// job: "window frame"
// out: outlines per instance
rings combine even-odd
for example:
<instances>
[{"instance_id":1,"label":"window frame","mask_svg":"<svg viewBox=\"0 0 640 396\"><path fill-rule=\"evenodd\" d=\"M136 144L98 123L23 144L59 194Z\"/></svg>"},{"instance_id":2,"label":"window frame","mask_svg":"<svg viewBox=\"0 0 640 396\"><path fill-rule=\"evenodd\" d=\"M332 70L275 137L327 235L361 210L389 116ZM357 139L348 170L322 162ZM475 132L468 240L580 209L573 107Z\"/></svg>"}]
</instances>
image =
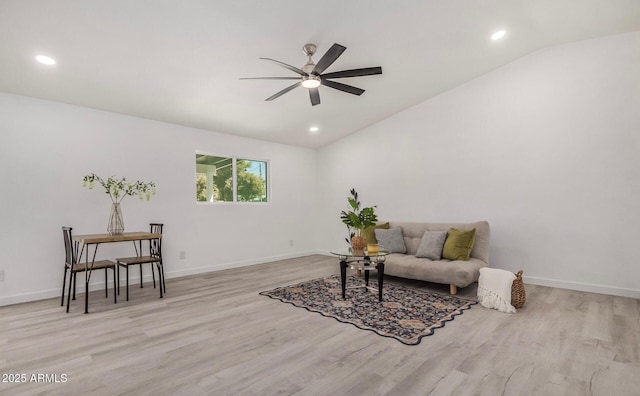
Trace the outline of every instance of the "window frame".
<instances>
[{"instance_id":1,"label":"window frame","mask_svg":"<svg viewBox=\"0 0 640 396\"><path fill-rule=\"evenodd\" d=\"M197 189L195 193L196 204L201 205L261 205L270 204L272 199L271 194L271 161L267 159L261 159L248 156L228 155L211 153L211 152L196 150L194 155L201 155L224 158L230 158L232 166L232 201L215 201L211 202L207 201L197 201ZM260 162L264 162L266 165L266 175L265 179L266 185L266 201L262 202L250 201L238 201L237 167L237 160L242 160ZM197 165L194 159L194 180L197 184Z\"/></svg>"}]
</instances>

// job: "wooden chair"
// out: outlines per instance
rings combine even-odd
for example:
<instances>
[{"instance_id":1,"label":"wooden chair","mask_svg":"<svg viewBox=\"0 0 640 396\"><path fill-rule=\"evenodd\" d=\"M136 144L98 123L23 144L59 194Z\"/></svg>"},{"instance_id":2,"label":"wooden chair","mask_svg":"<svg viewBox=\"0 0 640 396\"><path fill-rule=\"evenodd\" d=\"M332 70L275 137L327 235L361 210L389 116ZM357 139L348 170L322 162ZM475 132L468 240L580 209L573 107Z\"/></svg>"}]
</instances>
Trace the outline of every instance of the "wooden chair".
<instances>
[{"instance_id":1,"label":"wooden chair","mask_svg":"<svg viewBox=\"0 0 640 396\"><path fill-rule=\"evenodd\" d=\"M149 240L149 255L143 255L142 246L142 241L139 241L139 249L135 244L137 256L133 257L117 258L118 267L124 267L126 270L126 300L129 301L129 267L133 265L140 265L140 287L143 288L143 273L142 268L143 264L151 264L152 275L154 288L156 288L155 274L153 265L155 264L158 270L159 278L158 280L160 292L160 298L163 298L163 294L166 293L166 285L165 285L161 246L162 242L162 238ZM150 233L162 234L163 224L155 223L150 223ZM120 277L118 269L118 278Z\"/></svg>"},{"instance_id":2,"label":"wooden chair","mask_svg":"<svg viewBox=\"0 0 640 396\"><path fill-rule=\"evenodd\" d=\"M73 287L73 299L76 300L76 280L78 272L84 272L86 269L85 264L80 262L81 257L78 254L79 243L72 240L72 227L62 227L65 250L65 264L61 300L61 306L64 306L64 296L67 274L69 271L69 280L66 312L69 312L70 301L72 293L72 285ZM117 270L117 264L110 260L99 260L93 262L93 265L89 264L91 270L104 269L105 273L105 298L108 298L108 269L113 269L114 293L114 303L118 302L116 294L117 284L116 274ZM85 293L90 292L86 289Z\"/></svg>"}]
</instances>

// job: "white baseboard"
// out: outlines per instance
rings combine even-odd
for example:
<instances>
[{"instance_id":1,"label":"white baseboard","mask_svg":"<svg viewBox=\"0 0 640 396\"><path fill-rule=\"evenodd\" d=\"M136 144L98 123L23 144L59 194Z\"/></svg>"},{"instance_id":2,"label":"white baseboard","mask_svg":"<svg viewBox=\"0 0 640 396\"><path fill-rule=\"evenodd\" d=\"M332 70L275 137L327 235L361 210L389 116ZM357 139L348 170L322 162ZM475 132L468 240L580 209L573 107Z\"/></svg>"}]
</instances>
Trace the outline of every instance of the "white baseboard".
<instances>
[{"instance_id":1,"label":"white baseboard","mask_svg":"<svg viewBox=\"0 0 640 396\"><path fill-rule=\"evenodd\" d=\"M8 296L0 297L0 306L12 305L27 302L56 298L60 299L61 295L61 288L56 288L58 289L47 290ZM76 283L76 294L84 293L85 288L84 275L79 273ZM92 282L89 285L91 293L98 290L104 291L104 280ZM139 283L140 277L134 275L129 278L130 286ZM113 280L108 280L109 296L113 291ZM151 282L153 278L149 275L143 277L143 282ZM66 303L66 295L68 286L67 282L65 289L65 305ZM124 287L124 282L123 280L120 287ZM140 271L132 271L138 275ZM111 273L109 273L109 279L111 279Z\"/></svg>"},{"instance_id":2,"label":"white baseboard","mask_svg":"<svg viewBox=\"0 0 640 396\"><path fill-rule=\"evenodd\" d=\"M640 290L601 285L576 282L556 280L537 277L523 276L523 280L525 284L529 284L559 288L573 290L610 295L640 299Z\"/></svg>"},{"instance_id":3,"label":"white baseboard","mask_svg":"<svg viewBox=\"0 0 640 396\"><path fill-rule=\"evenodd\" d=\"M274 256L257 259L234 262L227 263L223 263L207 266L165 272L165 278L174 278L222 270L272 262L282 260L297 258L317 254L324 254L323 252L317 251L307 251L284 255Z\"/></svg>"},{"instance_id":4,"label":"white baseboard","mask_svg":"<svg viewBox=\"0 0 640 396\"><path fill-rule=\"evenodd\" d=\"M315 254L324 254L324 252L316 251L309 251L290 254L236 262L225 263L182 270L170 271L165 267L165 276L167 279L191 275L247 266L264 263L307 256ZM33 301L48 299L56 297L60 299L61 291L60 287L55 289L20 294L0 297L0 306L10 305ZM104 290L104 279L90 283L90 291ZM132 285L139 283L139 271L134 269L130 273L129 283ZM78 276L76 293L84 293L84 277L80 273ZM146 272L149 275L144 275L143 282L152 282L152 277L147 268ZM113 288L113 281L108 281L109 288ZM108 277L111 278L111 273Z\"/></svg>"},{"instance_id":5,"label":"white baseboard","mask_svg":"<svg viewBox=\"0 0 640 396\"><path fill-rule=\"evenodd\" d=\"M56 297L60 298L61 293L61 289L57 288L59 289L33 292L27 293L8 296L0 297L0 306L3 306L16 304L33 301L42 300L51 298ZM80 289L80 285L78 285L78 292ZM82 289L84 289L84 285L83 283ZM65 299L66 302L66 296Z\"/></svg>"}]
</instances>

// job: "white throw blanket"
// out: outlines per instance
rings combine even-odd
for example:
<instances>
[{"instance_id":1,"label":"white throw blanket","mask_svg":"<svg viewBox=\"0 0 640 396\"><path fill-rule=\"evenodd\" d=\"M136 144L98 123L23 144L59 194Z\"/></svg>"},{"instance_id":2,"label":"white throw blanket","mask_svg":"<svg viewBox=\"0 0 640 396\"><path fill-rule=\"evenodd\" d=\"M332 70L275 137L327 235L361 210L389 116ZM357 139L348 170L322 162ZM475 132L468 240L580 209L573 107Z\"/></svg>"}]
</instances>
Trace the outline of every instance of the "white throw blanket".
<instances>
[{"instance_id":1,"label":"white throw blanket","mask_svg":"<svg viewBox=\"0 0 640 396\"><path fill-rule=\"evenodd\" d=\"M509 313L515 313L516 309L511 304L511 294L512 284L516 277L514 273L504 270L484 267L480 269L480 274L478 282L478 300L483 307L496 309L502 312Z\"/></svg>"}]
</instances>

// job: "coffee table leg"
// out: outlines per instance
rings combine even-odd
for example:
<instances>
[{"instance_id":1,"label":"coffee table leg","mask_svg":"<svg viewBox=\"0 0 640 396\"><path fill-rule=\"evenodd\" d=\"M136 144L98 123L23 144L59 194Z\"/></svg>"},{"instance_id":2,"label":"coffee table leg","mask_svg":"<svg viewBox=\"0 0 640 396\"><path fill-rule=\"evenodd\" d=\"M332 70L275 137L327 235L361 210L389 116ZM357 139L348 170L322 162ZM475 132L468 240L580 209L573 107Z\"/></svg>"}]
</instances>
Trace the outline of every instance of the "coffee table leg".
<instances>
[{"instance_id":1,"label":"coffee table leg","mask_svg":"<svg viewBox=\"0 0 640 396\"><path fill-rule=\"evenodd\" d=\"M343 299L346 299L346 277L347 263L345 260L341 260L340 263L341 278L342 294Z\"/></svg>"},{"instance_id":2,"label":"coffee table leg","mask_svg":"<svg viewBox=\"0 0 640 396\"><path fill-rule=\"evenodd\" d=\"M371 271L365 270L365 285L368 286L369 286L369 272ZM365 258L364 266L367 267L371 266L370 265L370 262L368 261L366 257Z\"/></svg>"},{"instance_id":3,"label":"coffee table leg","mask_svg":"<svg viewBox=\"0 0 640 396\"><path fill-rule=\"evenodd\" d=\"M383 291L384 271L384 263L380 262L377 265L378 278L379 294L379 300L381 303L382 299Z\"/></svg>"}]
</instances>

